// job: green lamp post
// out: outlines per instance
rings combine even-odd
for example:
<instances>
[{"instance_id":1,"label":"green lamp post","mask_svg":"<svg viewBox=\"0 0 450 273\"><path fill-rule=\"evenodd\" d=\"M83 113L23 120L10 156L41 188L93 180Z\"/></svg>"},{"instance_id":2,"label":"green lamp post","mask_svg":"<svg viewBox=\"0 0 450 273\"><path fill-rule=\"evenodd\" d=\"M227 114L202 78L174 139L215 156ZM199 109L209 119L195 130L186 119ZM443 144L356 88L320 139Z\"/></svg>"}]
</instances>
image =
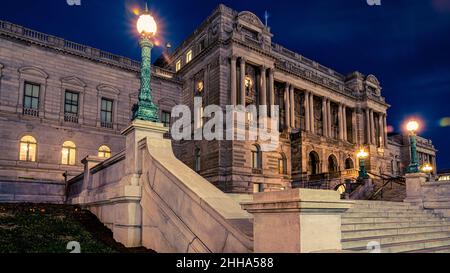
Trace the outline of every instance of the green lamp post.
<instances>
[{"instance_id":1,"label":"green lamp post","mask_svg":"<svg viewBox=\"0 0 450 273\"><path fill-rule=\"evenodd\" d=\"M358 179L362 180L363 179L368 178L368 175L365 166L365 160L368 156L368 154L362 147L358 153L357 152L357 157L359 160L359 164L360 166Z\"/></svg>"},{"instance_id":2,"label":"green lamp post","mask_svg":"<svg viewBox=\"0 0 450 273\"><path fill-rule=\"evenodd\" d=\"M140 16L137 22L137 29L141 36L139 44L141 48L141 58L140 87L138 102L133 108L133 120L137 119L155 122L159 122L158 107L152 102L151 87L151 52L153 45L151 38L157 33L157 25L154 19L149 12L146 4L145 11Z\"/></svg>"},{"instance_id":3,"label":"green lamp post","mask_svg":"<svg viewBox=\"0 0 450 273\"><path fill-rule=\"evenodd\" d=\"M418 173L419 171L419 166L417 156L417 152L416 131L418 130L419 126L418 122L414 120L408 122L406 127L409 133L411 146L411 161L408 167L407 168L407 173Z\"/></svg>"}]
</instances>

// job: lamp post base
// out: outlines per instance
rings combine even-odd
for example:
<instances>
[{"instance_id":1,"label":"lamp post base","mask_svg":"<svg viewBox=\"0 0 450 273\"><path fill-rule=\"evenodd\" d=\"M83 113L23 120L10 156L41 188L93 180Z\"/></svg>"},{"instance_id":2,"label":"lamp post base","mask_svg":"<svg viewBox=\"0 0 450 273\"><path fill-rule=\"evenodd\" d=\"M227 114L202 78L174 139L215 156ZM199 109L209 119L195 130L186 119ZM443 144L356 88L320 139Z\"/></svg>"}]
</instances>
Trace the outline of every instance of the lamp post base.
<instances>
[{"instance_id":1,"label":"lamp post base","mask_svg":"<svg viewBox=\"0 0 450 273\"><path fill-rule=\"evenodd\" d=\"M155 122L159 122L158 110L157 106L150 102L143 101L139 101L138 103L134 105L133 110L133 115L132 119L134 120L136 119L150 121Z\"/></svg>"},{"instance_id":2,"label":"lamp post base","mask_svg":"<svg viewBox=\"0 0 450 273\"><path fill-rule=\"evenodd\" d=\"M421 172L419 170L419 165L417 164L410 164L407 168L406 172L409 173L417 173Z\"/></svg>"}]
</instances>

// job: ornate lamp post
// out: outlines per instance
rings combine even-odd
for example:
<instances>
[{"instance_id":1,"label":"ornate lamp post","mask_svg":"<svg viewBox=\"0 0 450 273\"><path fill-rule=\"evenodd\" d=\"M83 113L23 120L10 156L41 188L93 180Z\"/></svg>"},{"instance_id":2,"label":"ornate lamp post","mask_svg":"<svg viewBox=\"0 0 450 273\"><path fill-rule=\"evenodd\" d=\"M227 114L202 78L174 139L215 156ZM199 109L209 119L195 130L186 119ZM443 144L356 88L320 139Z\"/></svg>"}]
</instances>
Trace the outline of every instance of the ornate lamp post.
<instances>
[{"instance_id":1,"label":"ornate lamp post","mask_svg":"<svg viewBox=\"0 0 450 273\"><path fill-rule=\"evenodd\" d=\"M141 56L142 60L141 64L140 85L140 90L138 102L133 108L133 120L136 119L145 120L155 122L159 122L158 109L152 100L151 89L151 50L153 46L151 39L157 32L157 25L154 19L150 14L146 5L145 11L140 15L137 24L137 29L141 36L139 44L141 48Z\"/></svg>"},{"instance_id":2,"label":"ornate lamp post","mask_svg":"<svg viewBox=\"0 0 450 273\"><path fill-rule=\"evenodd\" d=\"M424 166L423 164L422 171L422 172L426 173L428 176L428 181L432 182L431 181L431 172L433 171L433 167L429 164L427 162Z\"/></svg>"},{"instance_id":3,"label":"ornate lamp post","mask_svg":"<svg viewBox=\"0 0 450 273\"><path fill-rule=\"evenodd\" d=\"M368 175L365 166L365 158L369 157L368 156L368 153L363 149L365 148L361 148L359 152L357 153L357 157L359 160L359 164L360 166L358 179L362 180L363 179L368 178Z\"/></svg>"},{"instance_id":4,"label":"ornate lamp post","mask_svg":"<svg viewBox=\"0 0 450 273\"><path fill-rule=\"evenodd\" d=\"M416 136L416 131L418 130L419 126L418 122L414 120L412 120L407 123L407 129L409 133L411 145L411 160L410 164L407 169L407 173L418 173L419 171L419 166L417 158Z\"/></svg>"}]
</instances>

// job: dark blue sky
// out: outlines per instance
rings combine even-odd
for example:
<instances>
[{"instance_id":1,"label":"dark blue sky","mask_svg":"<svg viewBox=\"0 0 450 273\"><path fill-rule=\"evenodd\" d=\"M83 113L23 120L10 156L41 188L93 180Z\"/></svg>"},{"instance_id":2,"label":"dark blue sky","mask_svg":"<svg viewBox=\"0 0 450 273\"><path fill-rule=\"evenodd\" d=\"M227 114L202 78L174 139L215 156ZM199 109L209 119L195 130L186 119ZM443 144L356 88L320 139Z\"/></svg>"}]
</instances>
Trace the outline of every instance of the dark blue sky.
<instances>
[{"instance_id":1,"label":"dark blue sky","mask_svg":"<svg viewBox=\"0 0 450 273\"><path fill-rule=\"evenodd\" d=\"M365 0L329 0L301 1L239 0L235 1L189 0L149 0L149 7L156 17L160 27L159 38L163 44L168 40L175 47L201 23L220 2L238 10L250 10L263 19L265 9L270 13L269 24L274 34L274 41L309 58L313 59L344 74L357 70L365 74L375 74L383 86L382 94L392 106L388 113L388 122L397 131L401 130L402 122L410 116L418 116L426 123L420 134L432 139L438 150L438 168L450 168L450 126L444 127L438 122L445 117L450 117L450 0L381 0L381 6L369 6ZM144 0L81 0L81 6L69 6L65 0L28 0L4 1L0 4L0 18L34 29L136 59L140 58L134 24L137 17L133 14L133 8L144 7ZM162 48L157 48L153 55L156 59Z\"/></svg>"}]
</instances>

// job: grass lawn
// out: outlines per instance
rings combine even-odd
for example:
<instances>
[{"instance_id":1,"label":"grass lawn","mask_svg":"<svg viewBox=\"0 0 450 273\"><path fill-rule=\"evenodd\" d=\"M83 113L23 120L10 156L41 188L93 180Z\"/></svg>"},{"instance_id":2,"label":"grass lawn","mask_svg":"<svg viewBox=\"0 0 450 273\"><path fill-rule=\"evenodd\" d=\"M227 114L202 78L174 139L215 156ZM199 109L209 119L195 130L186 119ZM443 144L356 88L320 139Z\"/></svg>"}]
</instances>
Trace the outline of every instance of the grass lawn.
<instances>
[{"instance_id":1,"label":"grass lawn","mask_svg":"<svg viewBox=\"0 0 450 273\"><path fill-rule=\"evenodd\" d=\"M126 252L153 252L144 248L134 249L128 249L113 240L111 231L101 224L95 216L88 211L79 209L79 207L67 205L31 204L19 203L21 204L0 204L0 253L69 253L72 249L66 249L68 242L72 241L76 241L80 243L81 253L103 253Z\"/></svg>"}]
</instances>

